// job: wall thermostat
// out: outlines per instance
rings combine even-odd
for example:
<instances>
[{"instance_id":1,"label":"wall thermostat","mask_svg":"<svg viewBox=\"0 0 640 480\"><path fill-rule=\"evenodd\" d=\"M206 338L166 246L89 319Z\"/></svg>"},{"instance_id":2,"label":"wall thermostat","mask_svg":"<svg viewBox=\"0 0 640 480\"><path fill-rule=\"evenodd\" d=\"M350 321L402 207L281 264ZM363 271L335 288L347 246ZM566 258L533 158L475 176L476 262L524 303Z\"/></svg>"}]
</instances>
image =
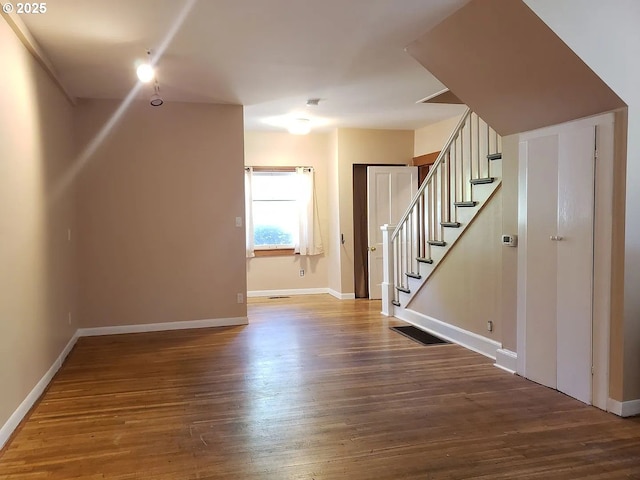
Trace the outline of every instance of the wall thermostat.
<instances>
[{"instance_id":1,"label":"wall thermostat","mask_svg":"<svg viewBox=\"0 0 640 480\"><path fill-rule=\"evenodd\" d=\"M517 235L508 235L503 234L501 237L501 241L502 245L512 247L516 247L517 245Z\"/></svg>"}]
</instances>

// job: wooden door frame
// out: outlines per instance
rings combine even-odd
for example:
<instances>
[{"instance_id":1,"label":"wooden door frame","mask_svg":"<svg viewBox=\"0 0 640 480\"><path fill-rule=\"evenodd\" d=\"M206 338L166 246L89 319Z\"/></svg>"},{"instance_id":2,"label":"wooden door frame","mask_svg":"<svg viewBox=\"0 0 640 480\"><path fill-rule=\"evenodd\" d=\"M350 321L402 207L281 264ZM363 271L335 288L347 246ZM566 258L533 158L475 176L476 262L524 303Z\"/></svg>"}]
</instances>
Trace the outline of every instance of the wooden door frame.
<instances>
[{"instance_id":1,"label":"wooden door frame","mask_svg":"<svg viewBox=\"0 0 640 480\"><path fill-rule=\"evenodd\" d=\"M613 255L612 248L612 237L613 227L611 214L613 206L614 138L614 113L608 113L520 134L518 143L542 136L559 134L570 129L592 126L596 127L596 141L598 156L595 163L594 216L594 256L592 306L592 404L600 409L609 410L610 321L612 296L611 288ZM526 368L526 313L524 308L526 304L527 198L527 159L520 144L519 150L518 197L519 249L518 256L517 345L517 373L524 375Z\"/></svg>"},{"instance_id":2,"label":"wooden door frame","mask_svg":"<svg viewBox=\"0 0 640 480\"><path fill-rule=\"evenodd\" d=\"M418 167L418 175L419 187L426 178L431 167L435 163L440 153L440 151L430 153L414 157L413 160L412 165Z\"/></svg>"}]
</instances>

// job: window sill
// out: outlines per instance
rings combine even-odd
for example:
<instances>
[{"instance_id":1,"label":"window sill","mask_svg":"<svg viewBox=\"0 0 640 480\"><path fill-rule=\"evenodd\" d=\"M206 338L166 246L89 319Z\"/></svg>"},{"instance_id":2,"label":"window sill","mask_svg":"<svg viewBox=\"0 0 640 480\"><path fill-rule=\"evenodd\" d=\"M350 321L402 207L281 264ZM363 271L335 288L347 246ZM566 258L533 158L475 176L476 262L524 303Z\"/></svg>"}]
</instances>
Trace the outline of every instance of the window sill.
<instances>
[{"instance_id":1,"label":"window sill","mask_svg":"<svg viewBox=\"0 0 640 480\"><path fill-rule=\"evenodd\" d=\"M255 257L260 257L281 256L289 256L294 255L294 248L288 249L274 249L254 250Z\"/></svg>"}]
</instances>

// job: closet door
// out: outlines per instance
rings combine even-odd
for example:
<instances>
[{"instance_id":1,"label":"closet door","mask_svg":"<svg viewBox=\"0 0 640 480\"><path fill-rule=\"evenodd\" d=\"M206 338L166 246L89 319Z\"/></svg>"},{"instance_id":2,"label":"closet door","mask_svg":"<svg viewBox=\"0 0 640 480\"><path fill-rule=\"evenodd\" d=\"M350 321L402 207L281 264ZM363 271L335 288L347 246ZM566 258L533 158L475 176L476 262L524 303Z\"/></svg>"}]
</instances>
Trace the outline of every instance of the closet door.
<instances>
[{"instance_id":1,"label":"closet door","mask_svg":"<svg viewBox=\"0 0 640 480\"><path fill-rule=\"evenodd\" d=\"M577 126L573 128L564 127L557 132L546 130L538 136L530 135L520 144L521 182L524 197L520 207L522 247L519 259L521 273L519 289L519 322L524 321L523 338L519 343L519 350L523 349L523 360L519 373L532 380L563 392L586 403L591 403L592 387L591 369L592 355L593 244L595 126Z\"/></svg>"},{"instance_id":2,"label":"closet door","mask_svg":"<svg viewBox=\"0 0 640 480\"><path fill-rule=\"evenodd\" d=\"M557 388L557 276L558 268L556 244L550 241L550 236L555 234L557 226L558 190L558 135L552 135L539 138L535 138L521 144L521 161L526 161L526 192L527 200L526 221L526 247L519 252L525 254L526 282L526 370L524 376L536 382L552 388Z\"/></svg>"},{"instance_id":3,"label":"closet door","mask_svg":"<svg viewBox=\"0 0 640 480\"><path fill-rule=\"evenodd\" d=\"M586 403L592 403L592 354L593 302L594 174L595 126L588 126L564 132L560 137L558 171L558 226L555 244L557 257L557 389Z\"/></svg>"}]
</instances>

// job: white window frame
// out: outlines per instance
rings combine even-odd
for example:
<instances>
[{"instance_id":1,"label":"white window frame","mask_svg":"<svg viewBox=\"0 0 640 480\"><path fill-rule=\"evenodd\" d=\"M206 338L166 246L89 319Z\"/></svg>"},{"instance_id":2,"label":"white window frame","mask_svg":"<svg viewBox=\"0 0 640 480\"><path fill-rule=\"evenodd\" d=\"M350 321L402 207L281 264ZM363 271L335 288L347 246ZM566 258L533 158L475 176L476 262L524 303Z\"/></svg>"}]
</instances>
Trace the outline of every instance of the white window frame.
<instances>
[{"instance_id":1,"label":"white window frame","mask_svg":"<svg viewBox=\"0 0 640 480\"><path fill-rule=\"evenodd\" d=\"M256 211L254 207L253 213L254 225L254 251L261 251L284 250L293 250L295 247L295 236L291 244L281 244L261 245L257 244L255 227L256 221ZM296 174L294 170L285 170L275 169L271 170L265 169L261 169L253 172L255 183L255 178L259 177L287 175L288 176L295 176ZM278 202L283 201L292 202L296 202L295 193L293 194L291 198L285 199L275 199L271 200L257 199L255 197L255 191L254 189L252 201L255 206L255 202Z\"/></svg>"}]
</instances>

